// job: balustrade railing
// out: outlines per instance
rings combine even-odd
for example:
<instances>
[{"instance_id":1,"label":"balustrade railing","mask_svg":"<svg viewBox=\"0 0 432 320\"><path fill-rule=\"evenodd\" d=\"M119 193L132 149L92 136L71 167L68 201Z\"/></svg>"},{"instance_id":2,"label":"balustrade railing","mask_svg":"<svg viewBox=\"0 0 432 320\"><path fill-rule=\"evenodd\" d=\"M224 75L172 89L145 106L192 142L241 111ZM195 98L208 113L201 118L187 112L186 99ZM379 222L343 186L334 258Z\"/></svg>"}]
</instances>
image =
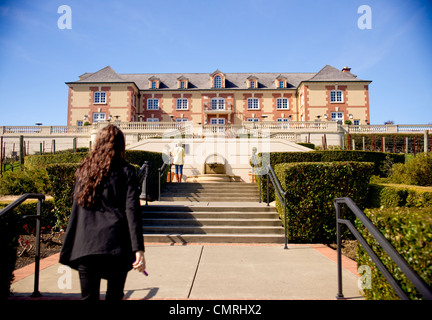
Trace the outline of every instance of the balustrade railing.
<instances>
[{"instance_id":1,"label":"balustrade railing","mask_svg":"<svg viewBox=\"0 0 432 320\"><path fill-rule=\"evenodd\" d=\"M252 122L246 121L236 125L232 124L195 124L189 120L184 122L111 122L119 127L126 133L157 133L174 131L178 131L182 134L191 134L220 133L234 131L248 132L261 131L267 131L273 134L279 132L328 132L351 133L421 133L427 130L432 132L432 124L406 125L342 125L334 121L262 121ZM45 136L60 135L90 135L108 124L108 122L101 122L86 126L0 126L0 135L4 136L33 135Z\"/></svg>"}]
</instances>

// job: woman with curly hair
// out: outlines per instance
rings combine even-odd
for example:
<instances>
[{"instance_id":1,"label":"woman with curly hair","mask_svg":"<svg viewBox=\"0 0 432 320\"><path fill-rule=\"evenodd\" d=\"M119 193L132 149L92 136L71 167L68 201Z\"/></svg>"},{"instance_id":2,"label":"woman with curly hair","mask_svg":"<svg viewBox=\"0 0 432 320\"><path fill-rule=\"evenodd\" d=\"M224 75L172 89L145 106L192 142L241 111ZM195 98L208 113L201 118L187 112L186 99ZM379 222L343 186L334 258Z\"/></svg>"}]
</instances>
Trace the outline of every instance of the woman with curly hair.
<instances>
[{"instance_id":1,"label":"woman with curly hair","mask_svg":"<svg viewBox=\"0 0 432 320\"><path fill-rule=\"evenodd\" d=\"M76 173L76 180L73 205L60 257L60 263L71 266L79 272L82 300L99 300L100 282L102 278L107 280L106 300L119 300L123 298L124 292L124 286L128 271L133 268L141 272L145 271L144 245L140 213L138 182L135 169L125 161L125 138L120 129L113 125L108 125L99 132L92 152L83 161Z\"/></svg>"}]
</instances>

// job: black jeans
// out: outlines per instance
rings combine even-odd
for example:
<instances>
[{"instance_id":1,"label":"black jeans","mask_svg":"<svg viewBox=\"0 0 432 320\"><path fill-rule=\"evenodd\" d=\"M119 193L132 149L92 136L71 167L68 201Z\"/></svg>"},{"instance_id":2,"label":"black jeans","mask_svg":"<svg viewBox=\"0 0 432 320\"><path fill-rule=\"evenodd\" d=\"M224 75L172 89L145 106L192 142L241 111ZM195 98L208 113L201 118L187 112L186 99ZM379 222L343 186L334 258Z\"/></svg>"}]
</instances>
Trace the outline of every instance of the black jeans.
<instances>
[{"instance_id":1,"label":"black jeans","mask_svg":"<svg viewBox=\"0 0 432 320\"><path fill-rule=\"evenodd\" d=\"M94 301L100 299L100 287L101 279L107 279L107 290L105 299L110 301L117 300L121 300L124 296L124 287L128 271L123 267L119 261L113 257L107 256L89 256L81 259L78 267L81 289L82 300Z\"/></svg>"}]
</instances>

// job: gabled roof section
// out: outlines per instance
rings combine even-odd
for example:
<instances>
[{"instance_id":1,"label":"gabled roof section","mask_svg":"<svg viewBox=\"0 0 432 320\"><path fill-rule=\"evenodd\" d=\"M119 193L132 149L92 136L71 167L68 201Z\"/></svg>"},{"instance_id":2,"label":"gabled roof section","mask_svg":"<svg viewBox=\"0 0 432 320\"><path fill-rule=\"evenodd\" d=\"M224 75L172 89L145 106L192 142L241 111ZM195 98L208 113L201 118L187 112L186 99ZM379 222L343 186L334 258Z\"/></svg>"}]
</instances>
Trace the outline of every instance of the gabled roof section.
<instances>
[{"instance_id":1,"label":"gabled roof section","mask_svg":"<svg viewBox=\"0 0 432 320\"><path fill-rule=\"evenodd\" d=\"M327 65L323 68L311 78L306 81L365 81L363 80L357 79L357 77L351 73L349 72L343 72L329 65Z\"/></svg>"},{"instance_id":2,"label":"gabled roof section","mask_svg":"<svg viewBox=\"0 0 432 320\"><path fill-rule=\"evenodd\" d=\"M87 73L80 77L80 80L76 81L78 83L110 83L108 82L114 83L123 82L127 83L132 81L126 79L121 76L109 66L106 67L94 73Z\"/></svg>"},{"instance_id":3,"label":"gabled roof section","mask_svg":"<svg viewBox=\"0 0 432 320\"><path fill-rule=\"evenodd\" d=\"M209 75L212 77L217 74L219 74L226 75L218 69Z\"/></svg>"}]
</instances>

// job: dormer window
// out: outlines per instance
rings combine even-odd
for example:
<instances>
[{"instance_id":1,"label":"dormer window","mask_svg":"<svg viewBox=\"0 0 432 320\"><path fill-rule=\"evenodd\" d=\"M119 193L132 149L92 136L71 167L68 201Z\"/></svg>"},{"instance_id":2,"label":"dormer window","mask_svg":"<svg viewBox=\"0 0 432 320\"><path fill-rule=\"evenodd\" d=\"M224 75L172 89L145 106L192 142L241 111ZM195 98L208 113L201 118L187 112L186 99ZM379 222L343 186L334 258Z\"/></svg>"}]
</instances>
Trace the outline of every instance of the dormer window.
<instances>
[{"instance_id":1,"label":"dormer window","mask_svg":"<svg viewBox=\"0 0 432 320\"><path fill-rule=\"evenodd\" d=\"M178 79L177 77L177 88L180 89L187 89L188 87L188 79L186 77L182 76L181 75Z\"/></svg>"},{"instance_id":2,"label":"dormer window","mask_svg":"<svg viewBox=\"0 0 432 320\"><path fill-rule=\"evenodd\" d=\"M160 79L153 76L154 77L149 78L149 88L152 89L159 89L160 83Z\"/></svg>"},{"instance_id":3,"label":"dormer window","mask_svg":"<svg viewBox=\"0 0 432 320\"><path fill-rule=\"evenodd\" d=\"M251 89L258 88L258 78L254 76L250 76L247 78L248 88Z\"/></svg>"},{"instance_id":4,"label":"dormer window","mask_svg":"<svg viewBox=\"0 0 432 320\"><path fill-rule=\"evenodd\" d=\"M285 76L279 75L275 80L276 88L286 88L287 86L287 81L285 80L287 80Z\"/></svg>"},{"instance_id":5,"label":"dormer window","mask_svg":"<svg viewBox=\"0 0 432 320\"><path fill-rule=\"evenodd\" d=\"M225 88L225 75L221 72L218 70L217 70L210 75L211 83L211 87L216 89Z\"/></svg>"},{"instance_id":6,"label":"dormer window","mask_svg":"<svg viewBox=\"0 0 432 320\"><path fill-rule=\"evenodd\" d=\"M222 81L221 76L217 75L214 79L214 88L221 88L222 86Z\"/></svg>"}]
</instances>

